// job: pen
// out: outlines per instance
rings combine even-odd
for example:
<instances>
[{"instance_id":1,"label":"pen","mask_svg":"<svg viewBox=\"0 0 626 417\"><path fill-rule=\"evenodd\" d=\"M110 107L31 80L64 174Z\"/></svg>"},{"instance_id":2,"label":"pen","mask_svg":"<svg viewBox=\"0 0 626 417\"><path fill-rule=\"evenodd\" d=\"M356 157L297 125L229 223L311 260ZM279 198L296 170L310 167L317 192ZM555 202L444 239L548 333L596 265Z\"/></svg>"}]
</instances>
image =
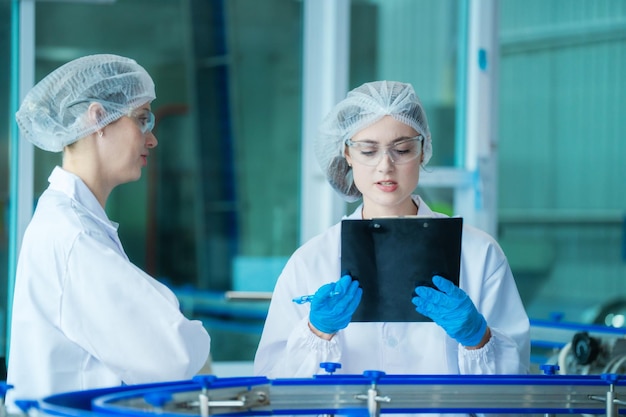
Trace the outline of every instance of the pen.
<instances>
[{"instance_id":1,"label":"pen","mask_svg":"<svg viewBox=\"0 0 626 417\"><path fill-rule=\"evenodd\" d=\"M314 295L302 295L304 296L297 297L292 299L292 301L298 304L303 304L309 302L311 302L314 297ZM330 293L331 297L339 294L341 292L337 291L334 291Z\"/></svg>"},{"instance_id":2,"label":"pen","mask_svg":"<svg viewBox=\"0 0 626 417\"><path fill-rule=\"evenodd\" d=\"M293 300L292 301L298 304L303 304L309 302L311 302L314 296L315 295L304 295L299 297L293 298Z\"/></svg>"}]
</instances>

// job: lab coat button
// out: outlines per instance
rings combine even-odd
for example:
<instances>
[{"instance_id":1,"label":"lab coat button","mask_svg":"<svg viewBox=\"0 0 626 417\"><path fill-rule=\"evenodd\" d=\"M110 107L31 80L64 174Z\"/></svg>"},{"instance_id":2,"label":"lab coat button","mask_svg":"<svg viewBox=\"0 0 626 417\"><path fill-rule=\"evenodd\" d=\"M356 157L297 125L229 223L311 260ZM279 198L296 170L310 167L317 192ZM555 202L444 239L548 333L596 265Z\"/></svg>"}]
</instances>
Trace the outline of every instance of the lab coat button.
<instances>
[{"instance_id":1,"label":"lab coat button","mask_svg":"<svg viewBox=\"0 0 626 417\"><path fill-rule=\"evenodd\" d=\"M391 347L396 347L398 343L398 340L396 338L392 337L391 337L387 339L387 345Z\"/></svg>"}]
</instances>

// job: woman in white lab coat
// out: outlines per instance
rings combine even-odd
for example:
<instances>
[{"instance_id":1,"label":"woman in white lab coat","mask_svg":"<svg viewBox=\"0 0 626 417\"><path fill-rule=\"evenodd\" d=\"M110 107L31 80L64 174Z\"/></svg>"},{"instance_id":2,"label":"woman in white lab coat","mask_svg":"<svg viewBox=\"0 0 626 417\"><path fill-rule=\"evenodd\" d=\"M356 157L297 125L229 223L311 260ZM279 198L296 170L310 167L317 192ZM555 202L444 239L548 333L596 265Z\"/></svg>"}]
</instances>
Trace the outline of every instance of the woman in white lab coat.
<instances>
[{"instance_id":1,"label":"woman in white lab coat","mask_svg":"<svg viewBox=\"0 0 626 417\"><path fill-rule=\"evenodd\" d=\"M210 338L200 321L190 321L181 314L176 296L164 285L152 278L129 261L117 234L118 224L110 220L105 212L107 199L115 186L139 179L157 140L152 131L154 119L150 104L155 98L154 84L148 73L133 60L115 55L91 55L71 61L49 74L27 94L16 116L22 134L35 145L47 151L64 153L62 167L55 167L49 178L49 186L39 198L35 212L24 235L17 268L13 305L7 382L15 387L6 396L10 407L15 399L35 399L61 392L131 384L190 379L207 362L210 348Z\"/></svg>"},{"instance_id":2,"label":"woman in white lab coat","mask_svg":"<svg viewBox=\"0 0 626 417\"><path fill-rule=\"evenodd\" d=\"M392 374L522 374L528 373L530 356L529 323L505 255L492 237L468 225L463 225L460 279L460 289L441 277L432 280L442 292L426 287L418 287L413 302L417 311L431 318L434 322L349 322L363 295L357 282L348 277L340 277L341 253L341 223L308 241L292 255L277 281L254 363L254 374L271 377L307 377L326 372L319 367L321 362L336 362L342 365L335 373L361 374L366 370L377 370ZM422 106L411 85L397 82L384 81L364 84L352 91L330 113L322 124L317 149L318 158L331 185L350 202L362 198L363 202L347 219L368 219L377 217L410 216L446 217L432 211L419 196L413 194L418 184L420 167L428 162L432 152L430 132ZM315 294L310 303L298 304L291 300L306 294Z\"/></svg>"}]
</instances>

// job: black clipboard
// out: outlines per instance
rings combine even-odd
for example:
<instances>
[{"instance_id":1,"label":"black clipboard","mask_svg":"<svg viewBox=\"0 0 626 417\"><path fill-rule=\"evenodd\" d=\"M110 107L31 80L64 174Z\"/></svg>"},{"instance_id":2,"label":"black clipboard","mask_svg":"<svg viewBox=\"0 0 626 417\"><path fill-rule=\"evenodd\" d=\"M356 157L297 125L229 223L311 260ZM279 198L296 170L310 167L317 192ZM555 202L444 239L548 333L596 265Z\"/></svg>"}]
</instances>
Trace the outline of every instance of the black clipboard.
<instances>
[{"instance_id":1,"label":"black clipboard","mask_svg":"<svg viewBox=\"0 0 626 417\"><path fill-rule=\"evenodd\" d=\"M349 273L354 279L358 280L363 291L362 299L359 306L352 317L352 322L399 322L432 321L431 319L418 313L411 301L416 286L425 285L433 287L432 276L436 274L448 279L458 286L459 282L463 218L434 218L412 217L410 218L382 218L367 220L343 220L341 232L341 271Z\"/></svg>"}]
</instances>

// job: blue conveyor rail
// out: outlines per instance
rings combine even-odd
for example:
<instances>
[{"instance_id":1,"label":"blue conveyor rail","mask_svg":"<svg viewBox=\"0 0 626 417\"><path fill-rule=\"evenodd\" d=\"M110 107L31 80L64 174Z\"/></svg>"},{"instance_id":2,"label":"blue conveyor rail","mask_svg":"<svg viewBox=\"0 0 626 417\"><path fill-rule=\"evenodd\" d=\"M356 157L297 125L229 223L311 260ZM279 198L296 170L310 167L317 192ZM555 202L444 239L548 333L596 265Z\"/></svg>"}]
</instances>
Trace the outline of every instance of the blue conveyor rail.
<instances>
[{"instance_id":1,"label":"blue conveyor rail","mask_svg":"<svg viewBox=\"0 0 626 417\"><path fill-rule=\"evenodd\" d=\"M118 416L136 417L157 414L161 417L224 415L234 416L327 414L375 416L381 414L414 413L495 413L606 414L610 416L626 413L620 406L626 405L626 381L618 374L593 375L388 375L378 371L367 371L360 375L327 374L304 378L269 379L264 377L246 377L220 378L213 376L200 376L191 381L180 381L167 384L141 385L54 395L40 401L40 409L44 414L69 417Z\"/></svg>"}]
</instances>

